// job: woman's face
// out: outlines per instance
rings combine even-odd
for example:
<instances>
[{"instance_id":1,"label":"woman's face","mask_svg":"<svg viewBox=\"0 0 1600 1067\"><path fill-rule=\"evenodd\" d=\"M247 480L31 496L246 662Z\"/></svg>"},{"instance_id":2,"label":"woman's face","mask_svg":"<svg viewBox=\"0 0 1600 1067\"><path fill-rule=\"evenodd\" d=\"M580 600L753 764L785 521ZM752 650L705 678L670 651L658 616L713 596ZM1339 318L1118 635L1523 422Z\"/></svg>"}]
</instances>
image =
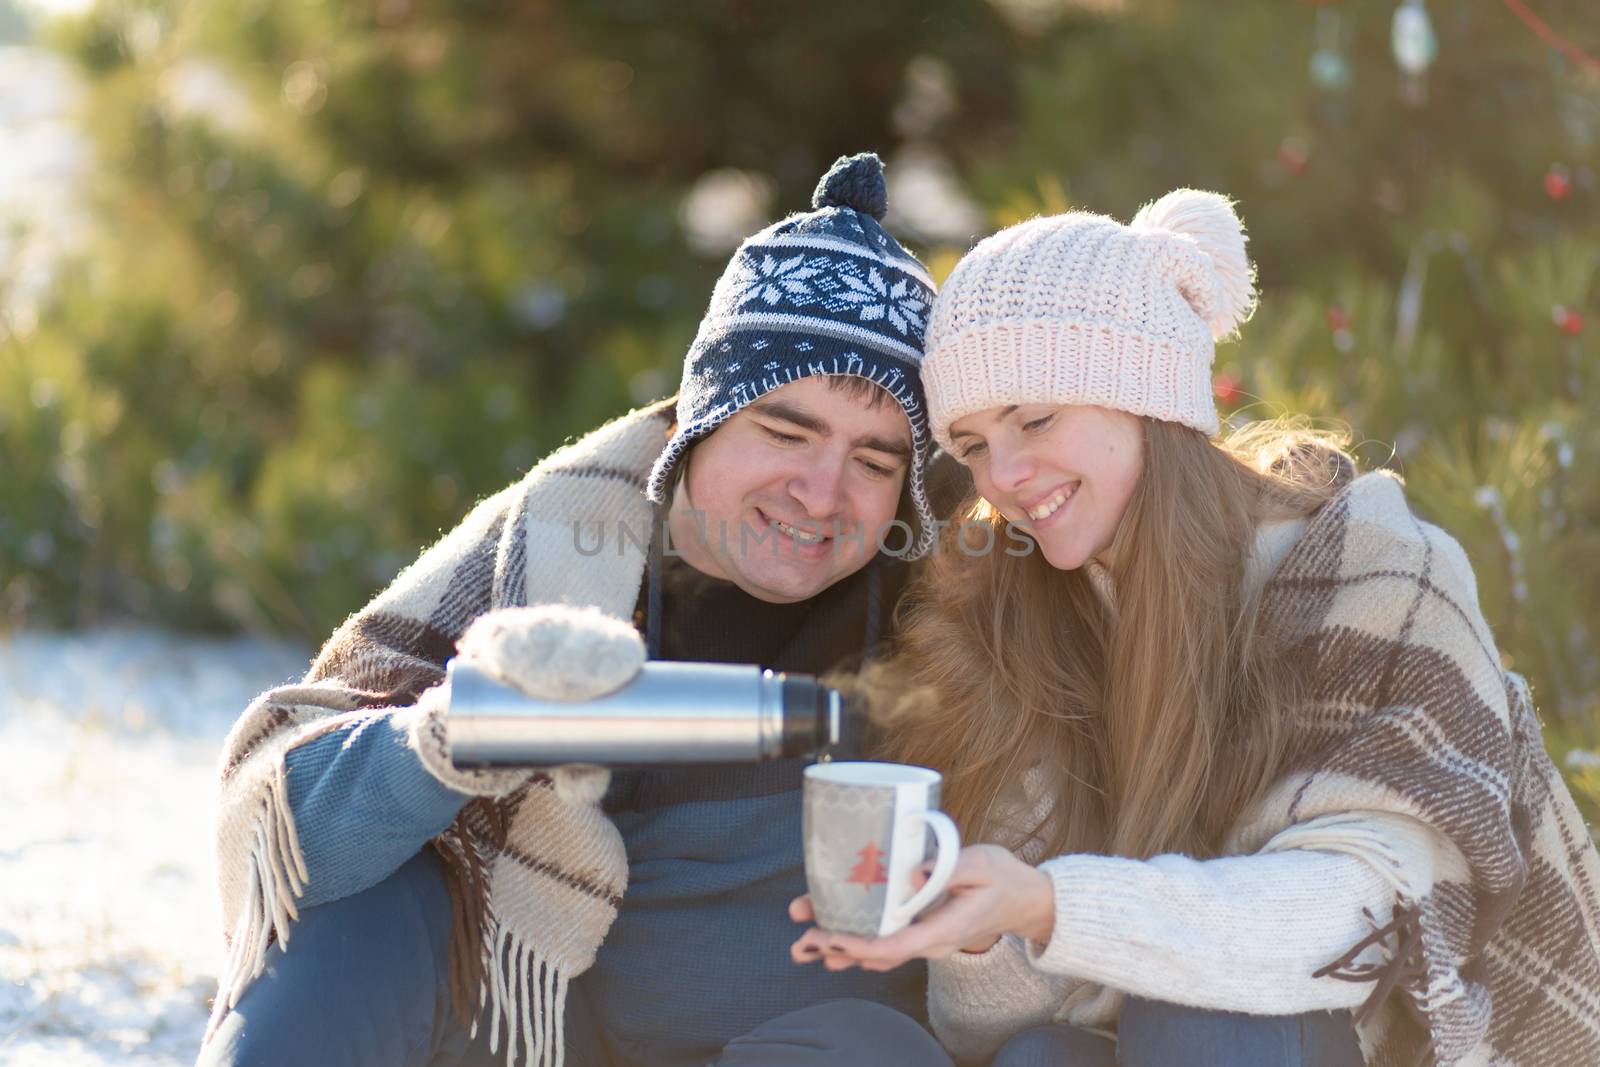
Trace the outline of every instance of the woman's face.
<instances>
[{"instance_id":1,"label":"woman's face","mask_svg":"<svg viewBox=\"0 0 1600 1067\"><path fill-rule=\"evenodd\" d=\"M971 470L978 490L1010 523L1031 535L1050 564L1065 571L1082 567L1091 557L1110 567L1108 551L1137 483L1143 459L1143 424L1137 416L1093 406L1020 405L991 408L964 416L950 425L955 455Z\"/></svg>"}]
</instances>

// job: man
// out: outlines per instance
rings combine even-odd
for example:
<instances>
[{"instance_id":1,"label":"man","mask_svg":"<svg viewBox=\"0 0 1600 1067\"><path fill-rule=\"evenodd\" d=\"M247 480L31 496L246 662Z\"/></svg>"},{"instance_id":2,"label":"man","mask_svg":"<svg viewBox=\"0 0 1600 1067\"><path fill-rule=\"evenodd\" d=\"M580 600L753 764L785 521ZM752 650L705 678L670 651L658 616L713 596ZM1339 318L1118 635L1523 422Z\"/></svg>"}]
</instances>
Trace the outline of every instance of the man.
<instances>
[{"instance_id":1,"label":"man","mask_svg":"<svg viewBox=\"0 0 1600 1067\"><path fill-rule=\"evenodd\" d=\"M442 664L457 653L533 695L582 701L618 688L651 658L740 662L819 674L870 652L900 581L879 540L909 556L927 550L935 532L922 479L928 443L918 369L932 280L879 225L886 199L880 163L870 154L840 160L819 184L811 213L792 216L746 241L719 282L687 360L675 411L664 402L621 418L541 462L520 482L485 502L329 639L304 683L268 691L244 712L225 745L218 839L229 957L200 1062L206 1066L280 1063L424 1065L503 1062L723 1065L836 1063L848 1053L870 1062L914 1062L936 1046L907 1015L922 1016L923 974L912 967L881 976L796 969L789 961L786 902L803 891L798 761L625 773L456 769L449 759Z\"/></svg>"}]
</instances>

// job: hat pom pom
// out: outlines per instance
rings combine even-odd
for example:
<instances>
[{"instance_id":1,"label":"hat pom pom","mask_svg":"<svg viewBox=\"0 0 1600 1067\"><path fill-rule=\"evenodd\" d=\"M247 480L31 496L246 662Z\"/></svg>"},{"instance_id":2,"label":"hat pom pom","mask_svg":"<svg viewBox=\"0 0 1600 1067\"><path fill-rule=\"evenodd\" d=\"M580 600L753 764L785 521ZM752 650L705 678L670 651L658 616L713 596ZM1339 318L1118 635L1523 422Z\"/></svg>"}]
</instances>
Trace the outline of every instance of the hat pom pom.
<instances>
[{"instance_id":1,"label":"hat pom pom","mask_svg":"<svg viewBox=\"0 0 1600 1067\"><path fill-rule=\"evenodd\" d=\"M819 181L812 198L812 208L847 207L880 220L885 216L887 205L887 192L882 163L875 153L865 152L850 156L840 157Z\"/></svg>"},{"instance_id":2,"label":"hat pom pom","mask_svg":"<svg viewBox=\"0 0 1600 1067\"><path fill-rule=\"evenodd\" d=\"M1131 224L1134 229L1174 233L1192 239L1211 264L1209 283L1200 301L1193 301L1216 341L1228 338L1255 311L1255 269L1247 257L1244 228L1229 199L1216 193L1181 188L1142 208Z\"/></svg>"}]
</instances>

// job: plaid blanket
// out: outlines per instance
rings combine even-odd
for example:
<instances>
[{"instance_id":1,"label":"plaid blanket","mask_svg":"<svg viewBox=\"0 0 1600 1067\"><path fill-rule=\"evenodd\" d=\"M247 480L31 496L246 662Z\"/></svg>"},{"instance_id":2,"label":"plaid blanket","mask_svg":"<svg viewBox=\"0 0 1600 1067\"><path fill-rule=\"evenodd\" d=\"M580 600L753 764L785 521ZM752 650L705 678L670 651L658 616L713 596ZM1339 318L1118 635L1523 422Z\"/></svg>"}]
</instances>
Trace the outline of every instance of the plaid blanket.
<instances>
[{"instance_id":1,"label":"plaid blanket","mask_svg":"<svg viewBox=\"0 0 1600 1067\"><path fill-rule=\"evenodd\" d=\"M1397 477L1382 471L1358 478L1316 515L1263 590L1263 626L1308 671L1310 698L1300 715L1314 739L1309 756L1235 829L1227 851L1252 852L1282 828L1336 812L1391 811L1425 821L1450 844L1435 859L1431 888L1400 901L1392 918L1322 973L1375 986L1356 1019L1368 1063L1377 1067L1415 1064L1565 1067L1600 1064L1600 859L1575 804L1545 751L1527 683L1505 670L1477 601L1475 578L1462 549L1446 533L1412 515ZM1372 964L1372 945L1382 946L1385 963Z\"/></svg>"},{"instance_id":2,"label":"plaid blanket","mask_svg":"<svg viewBox=\"0 0 1600 1067\"><path fill-rule=\"evenodd\" d=\"M504 1028L508 1063L516 1061L519 1046L542 1063L560 1062L562 1003L568 979L589 967L620 902L628 873L618 837L597 806L605 783L583 775L457 770L449 764L439 717L444 664L473 620L494 610L534 604L588 605L628 622L641 584L653 512L643 493L650 466L662 447L673 410L670 400L626 415L551 455L515 484L482 503L329 639L303 682L266 691L241 715L223 746L217 835L218 873L228 955L207 1037L258 973L275 940L288 950L307 873L287 799L284 754L299 744L374 715L406 716L422 762L453 787L476 796L435 844L450 871L454 922L450 954L454 1008L475 1029L487 1004L495 1044Z\"/></svg>"}]
</instances>

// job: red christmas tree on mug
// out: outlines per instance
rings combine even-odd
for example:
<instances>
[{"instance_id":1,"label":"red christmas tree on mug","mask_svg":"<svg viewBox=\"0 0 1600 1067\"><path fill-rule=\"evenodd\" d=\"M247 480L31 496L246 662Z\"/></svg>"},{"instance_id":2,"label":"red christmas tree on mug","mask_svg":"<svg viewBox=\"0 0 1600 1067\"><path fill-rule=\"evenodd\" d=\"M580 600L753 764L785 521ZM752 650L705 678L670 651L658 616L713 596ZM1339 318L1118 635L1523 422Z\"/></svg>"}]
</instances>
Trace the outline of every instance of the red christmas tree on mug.
<instances>
[{"instance_id":1,"label":"red christmas tree on mug","mask_svg":"<svg viewBox=\"0 0 1600 1067\"><path fill-rule=\"evenodd\" d=\"M886 871L880 860L884 854L875 842L870 842L858 852L859 863L851 870L847 882L860 883L866 891L874 884L887 884Z\"/></svg>"}]
</instances>

